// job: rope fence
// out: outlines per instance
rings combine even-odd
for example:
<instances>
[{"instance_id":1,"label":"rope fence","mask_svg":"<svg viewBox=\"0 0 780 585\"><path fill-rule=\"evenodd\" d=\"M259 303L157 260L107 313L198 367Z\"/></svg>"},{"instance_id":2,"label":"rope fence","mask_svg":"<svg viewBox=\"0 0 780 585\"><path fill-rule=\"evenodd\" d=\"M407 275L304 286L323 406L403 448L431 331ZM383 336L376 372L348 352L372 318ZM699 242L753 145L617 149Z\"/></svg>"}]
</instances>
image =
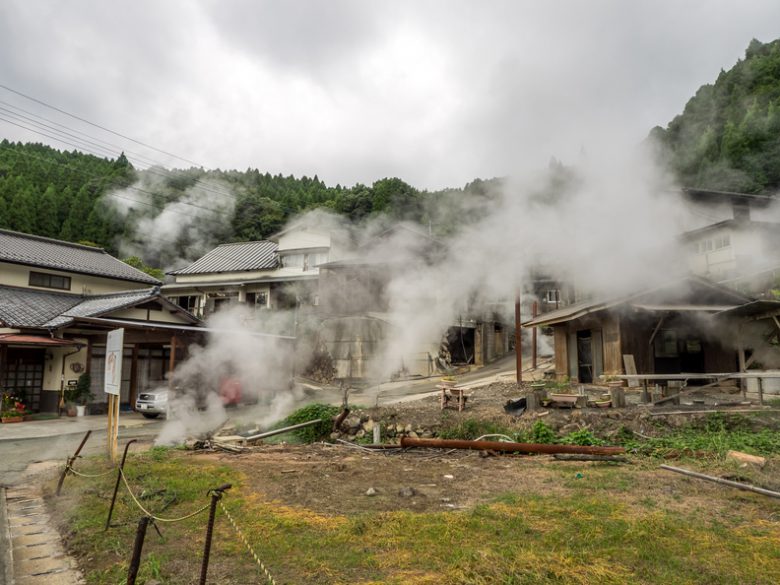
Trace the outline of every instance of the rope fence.
<instances>
[{"instance_id":1,"label":"rope fence","mask_svg":"<svg viewBox=\"0 0 780 585\"><path fill-rule=\"evenodd\" d=\"M205 585L209 559L210 547L214 524L217 503L222 510L239 539L252 557L270 585L276 585L274 578L266 566L261 560L221 500L225 490L230 489L229 484L220 487L209 491L207 495L211 495L211 502L181 517L167 518L156 516L144 506L134 492L124 471L124 465L128 444L125 449L125 454L120 465L115 465L103 472L97 473L86 473L76 470L73 466L79 452L89 436L89 431L74 455L68 458L61 475L57 490L59 496L64 479L68 474L89 479L94 479L106 476L112 473L117 473L117 481L106 527L106 531L110 526L110 520L120 481L124 486L134 504L143 514L138 526L128 572L128 585L134 585L139 569L141 554L147 528L150 524L156 527L155 523L175 523L185 521L211 509L207 525L206 538L206 546L202 562L201 575L199 583Z\"/></svg>"},{"instance_id":2,"label":"rope fence","mask_svg":"<svg viewBox=\"0 0 780 585\"><path fill-rule=\"evenodd\" d=\"M236 533L256 562L259 567L262 571L271 585L276 585L276 582L270 573L240 529L232 516L223 503L220 500L219 505L229 521Z\"/></svg>"}]
</instances>

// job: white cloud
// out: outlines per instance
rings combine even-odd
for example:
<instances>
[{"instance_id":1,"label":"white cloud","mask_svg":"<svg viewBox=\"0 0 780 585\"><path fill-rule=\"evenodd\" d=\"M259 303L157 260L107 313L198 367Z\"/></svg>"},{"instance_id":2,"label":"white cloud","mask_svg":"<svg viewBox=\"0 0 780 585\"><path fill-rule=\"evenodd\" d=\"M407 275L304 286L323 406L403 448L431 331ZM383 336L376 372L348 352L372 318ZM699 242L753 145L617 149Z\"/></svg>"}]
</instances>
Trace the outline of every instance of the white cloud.
<instances>
[{"instance_id":1,"label":"white cloud","mask_svg":"<svg viewBox=\"0 0 780 585\"><path fill-rule=\"evenodd\" d=\"M583 146L589 151L623 148L641 141L652 126L667 123L701 84L710 81L742 55L750 39L772 40L780 17L780 5L775 2L676 1L640 2L607 1L447 2L434 1L379 4L359 1L221 2L86 2L26 2L15 0L0 6L0 79L5 84L162 149L213 167L242 169L251 166L274 173L318 175L330 183L354 184L395 174L420 187L459 185L473 178L506 175L545 164L551 155L572 161ZM48 140L0 122L0 132L11 139ZM0 90L0 98L49 116L54 114ZM105 133L101 137L129 150L142 149ZM149 151L145 154L170 165L183 163Z\"/></svg>"}]
</instances>

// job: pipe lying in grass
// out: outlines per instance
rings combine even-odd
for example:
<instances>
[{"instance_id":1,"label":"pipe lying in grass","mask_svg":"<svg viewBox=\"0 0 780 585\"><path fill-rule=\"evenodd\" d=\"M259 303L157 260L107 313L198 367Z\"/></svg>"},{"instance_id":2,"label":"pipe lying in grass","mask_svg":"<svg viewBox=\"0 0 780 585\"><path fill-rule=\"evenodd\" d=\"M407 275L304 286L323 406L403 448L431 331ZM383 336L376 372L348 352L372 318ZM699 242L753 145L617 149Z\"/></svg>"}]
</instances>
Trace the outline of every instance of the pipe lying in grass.
<instances>
[{"instance_id":1,"label":"pipe lying in grass","mask_svg":"<svg viewBox=\"0 0 780 585\"><path fill-rule=\"evenodd\" d=\"M562 453L604 455L612 455L625 453L625 449L621 447L587 446L519 443L495 441L481 441L434 439L426 439L403 437L399 445L404 448L411 447L457 449L487 450L507 452L539 453L548 454Z\"/></svg>"},{"instance_id":2,"label":"pipe lying in grass","mask_svg":"<svg viewBox=\"0 0 780 585\"><path fill-rule=\"evenodd\" d=\"M245 437L244 441L251 441L258 440L280 434L321 423L323 422L322 418L313 420L282 428L269 431L255 435Z\"/></svg>"},{"instance_id":3,"label":"pipe lying in grass","mask_svg":"<svg viewBox=\"0 0 780 585\"><path fill-rule=\"evenodd\" d=\"M662 469L705 480L736 488L742 490L749 491L776 498L780 498L780 492L773 491L743 483L724 479L699 473L684 469L666 465L660 465Z\"/></svg>"}]
</instances>

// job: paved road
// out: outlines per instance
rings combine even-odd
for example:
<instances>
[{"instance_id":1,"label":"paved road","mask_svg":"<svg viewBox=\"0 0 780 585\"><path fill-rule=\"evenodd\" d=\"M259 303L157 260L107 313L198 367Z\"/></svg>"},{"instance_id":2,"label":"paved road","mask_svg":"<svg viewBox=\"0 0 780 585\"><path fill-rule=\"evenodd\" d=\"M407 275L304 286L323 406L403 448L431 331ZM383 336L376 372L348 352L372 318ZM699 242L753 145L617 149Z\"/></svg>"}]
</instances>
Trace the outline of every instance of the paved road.
<instances>
[{"instance_id":1,"label":"paved road","mask_svg":"<svg viewBox=\"0 0 780 585\"><path fill-rule=\"evenodd\" d=\"M29 465L47 461L55 460L64 462L77 448L84 435L75 433L54 437L48 437L6 440L0 442L0 485L9 486L18 484L22 478ZM120 445L130 438L151 441L160 430L163 422L156 422L142 426L120 429ZM107 448L106 431L94 431L81 454L92 455L105 453Z\"/></svg>"}]
</instances>

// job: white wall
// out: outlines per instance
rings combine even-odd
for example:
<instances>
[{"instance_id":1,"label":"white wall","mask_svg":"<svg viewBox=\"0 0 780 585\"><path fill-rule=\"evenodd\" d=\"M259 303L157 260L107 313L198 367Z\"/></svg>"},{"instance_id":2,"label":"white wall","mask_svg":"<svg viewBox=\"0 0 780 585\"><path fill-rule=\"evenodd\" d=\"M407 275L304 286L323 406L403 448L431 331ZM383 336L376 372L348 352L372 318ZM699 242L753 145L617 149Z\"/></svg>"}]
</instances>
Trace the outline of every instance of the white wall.
<instances>
[{"instance_id":1,"label":"white wall","mask_svg":"<svg viewBox=\"0 0 780 585\"><path fill-rule=\"evenodd\" d=\"M0 285L20 287L52 292L58 292L76 294L100 294L145 288L151 288L151 284L85 275L71 272L0 262ZM66 290L29 286L29 275L30 271L66 276L71 278L71 290Z\"/></svg>"}]
</instances>

